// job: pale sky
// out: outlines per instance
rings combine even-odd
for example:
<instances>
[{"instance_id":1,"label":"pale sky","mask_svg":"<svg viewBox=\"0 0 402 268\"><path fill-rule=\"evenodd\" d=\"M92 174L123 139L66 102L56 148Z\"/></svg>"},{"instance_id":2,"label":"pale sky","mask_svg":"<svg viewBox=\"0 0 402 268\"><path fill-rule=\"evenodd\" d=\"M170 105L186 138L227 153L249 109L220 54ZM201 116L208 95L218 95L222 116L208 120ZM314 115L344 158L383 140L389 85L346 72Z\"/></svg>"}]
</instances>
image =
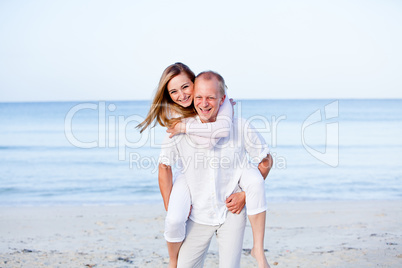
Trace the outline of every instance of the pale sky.
<instances>
[{"instance_id":1,"label":"pale sky","mask_svg":"<svg viewBox=\"0 0 402 268\"><path fill-rule=\"evenodd\" d=\"M402 2L398 0L363 0L227 1L105 1L93 0L57 1L53 0L17 1L0 0L0 102L21 101L151 100L163 69L172 63L180 61L188 65L196 73L209 69L216 71L223 75L229 88L229 96L236 99L321 98L402 98Z\"/></svg>"}]
</instances>

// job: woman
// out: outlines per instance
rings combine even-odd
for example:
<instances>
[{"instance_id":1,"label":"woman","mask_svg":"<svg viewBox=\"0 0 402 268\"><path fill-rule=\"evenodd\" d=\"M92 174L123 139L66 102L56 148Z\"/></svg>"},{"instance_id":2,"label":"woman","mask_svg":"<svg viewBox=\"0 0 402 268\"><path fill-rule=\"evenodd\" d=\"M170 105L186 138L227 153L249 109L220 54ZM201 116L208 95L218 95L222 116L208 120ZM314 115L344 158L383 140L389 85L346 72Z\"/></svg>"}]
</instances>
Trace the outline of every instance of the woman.
<instances>
[{"instance_id":1,"label":"woman","mask_svg":"<svg viewBox=\"0 0 402 268\"><path fill-rule=\"evenodd\" d=\"M195 116L196 114L192 106L193 96L193 89L195 77L194 73L185 65L181 63L176 63L167 67L162 75L150 110L145 120L138 126L142 131L156 121L161 125L169 128L167 132L171 133L171 137L179 133L187 133L194 142L198 144L207 144L212 147L220 138L228 136L230 132L232 119L232 107L227 97L219 110L216 122L212 123L208 123L208 131L202 131L202 133L196 133L194 129L199 129L198 127L190 128L190 124L181 123L181 119ZM191 206L191 200L184 176L179 171L175 177L175 182L171 177L166 181L159 180L160 188L167 214L165 224L165 238L167 242L170 260L169 267L176 267L178 254L181 245L185 237L185 226ZM257 260L259 267L269 267L265 257L263 245L265 226L265 192L263 184L261 188L261 176L257 169L245 168L243 172L241 181L245 183L238 183L244 189L250 189L246 194L247 198L248 210L253 213L248 213L253 232L254 243L252 254ZM264 201L262 206L260 202L255 202L255 196ZM202 124L192 120L191 126ZM244 205L244 193L239 195L243 203ZM164 165L159 165L162 169ZM160 164L164 164L162 160Z\"/></svg>"}]
</instances>

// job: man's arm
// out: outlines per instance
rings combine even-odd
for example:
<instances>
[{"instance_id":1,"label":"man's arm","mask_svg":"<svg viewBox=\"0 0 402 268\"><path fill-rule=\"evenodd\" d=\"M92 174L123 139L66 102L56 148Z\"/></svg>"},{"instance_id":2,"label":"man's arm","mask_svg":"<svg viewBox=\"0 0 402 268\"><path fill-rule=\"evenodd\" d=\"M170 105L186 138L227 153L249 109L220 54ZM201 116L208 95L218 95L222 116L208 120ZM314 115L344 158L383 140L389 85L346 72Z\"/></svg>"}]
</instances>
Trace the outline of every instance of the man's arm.
<instances>
[{"instance_id":1,"label":"man's arm","mask_svg":"<svg viewBox=\"0 0 402 268\"><path fill-rule=\"evenodd\" d=\"M171 192L173 186L172 171L170 166L160 163L159 165L159 169L158 178L160 191L162 196L166 212L168 210L168 206Z\"/></svg>"},{"instance_id":2,"label":"man's arm","mask_svg":"<svg viewBox=\"0 0 402 268\"><path fill-rule=\"evenodd\" d=\"M260 163L259 162L258 168L260 172L264 179L265 180L268 175L269 172L272 167L273 163L273 160L271 155L269 153L265 158L264 157Z\"/></svg>"},{"instance_id":3,"label":"man's arm","mask_svg":"<svg viewBox=\"0 0 402 268\"><path fill-rule=\"evenodd\" d=\"M233 212L231 213L239 214L245 205L246 195L244 191L241 192L232 194L226 200L226 205L229 211ZM268 154L265 158L264 157L260 163L259 162L258 168L261 174L264 179L265 180L273 164L273 160L270 154Z\"/></svg>"}]
</instances>

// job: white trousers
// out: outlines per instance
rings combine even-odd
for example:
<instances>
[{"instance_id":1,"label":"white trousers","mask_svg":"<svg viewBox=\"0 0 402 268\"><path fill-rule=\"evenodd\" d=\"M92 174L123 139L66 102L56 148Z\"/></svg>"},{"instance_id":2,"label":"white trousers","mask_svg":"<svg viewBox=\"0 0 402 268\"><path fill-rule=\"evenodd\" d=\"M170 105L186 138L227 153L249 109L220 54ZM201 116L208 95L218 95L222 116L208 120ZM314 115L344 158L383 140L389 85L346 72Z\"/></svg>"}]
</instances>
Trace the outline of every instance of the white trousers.
<instances>
[{"instance_id":1,"label":"white trousers","mask_svg":"<svg viewBox=\"0 0 402 268\"><path fill-rule=\"evenodd\" d=\"M180 174L174 182L169 201L167 214L165 220L165 229L164 236L167 242L181 242L184 240L186 233L186 224L190 211L191 203L191 199L190 192L183 174Z\"/></svg>"},{"instance_id":2,"label":"white trousers","mask_svg":"<svg viewBox=\"0 0 402 268\"><path fill-rule=\"evenodd\" d=\"M219 252L219 268L239 268L245 227L246 223L246 214L244 208L240 214L234 214L228 211L226 220L223 224L215 226L205 225L196 223L191 220L188 220L187 227L187 235L179 251L178 263L177 268L194 268L203 267L204 261L212 238L215 234L217 239Z\"/></svg>"},{"instance_id":3,"label":"white trousers","mask_svg":"<svg viewBox=\"0 0 402 268\"><path fill-rule=\"evenodd\" d=\"M249 166L243 170L241 177L239 181L239 185L246 194L246 201L247 215L254 215L266 211L267 207L265 192L265 181L260 172L258 168L253 166Z\"/></svg>"},{"instance_id":4,"label":"white trousers","mask_svg":"<svg viewBox=\"0 0 402 268\"><path fill-rule=\"evenodd\" d=\"M180 174L175 180L170 197L167 215L165 221L165 230L164 237L169 242L179 242L183 241L186 235L186 222L189 215L191 204L191 196L184 175ZM249 167L244 169L238 184L246 194L246 199L247 215L253 215L266 211L265 182L257 167Z\"/></svg>"}]
</instances>

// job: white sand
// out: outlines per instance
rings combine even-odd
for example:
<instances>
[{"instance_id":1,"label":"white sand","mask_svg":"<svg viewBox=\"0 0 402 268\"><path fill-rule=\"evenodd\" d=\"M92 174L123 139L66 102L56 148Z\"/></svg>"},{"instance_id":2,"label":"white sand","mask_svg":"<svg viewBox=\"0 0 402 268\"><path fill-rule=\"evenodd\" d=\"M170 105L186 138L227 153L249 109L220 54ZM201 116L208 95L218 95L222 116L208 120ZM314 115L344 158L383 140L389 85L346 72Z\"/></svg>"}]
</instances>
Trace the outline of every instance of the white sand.
<instances>
[{"instance_id":1,"label":"white sand","mask_svg":"<svg viewBox=\"0 0 402 268\"><path fill-rule=\"evenodd\" d=\"M124 206L51 207L0 207L0 267L166 267L168 259L163 233L165 213L161 205L148 205ZM402 201L355 201L353 202L307 202L271 204L268 212L265 245L267 258L272 267L402 267ZM252 244L251 229L248 223L246 230L241 267L256 267L256 264L248 252ZM212 242L204 267L218 267L218 255L216 242Z\"/></svg>"}]
</instances>

